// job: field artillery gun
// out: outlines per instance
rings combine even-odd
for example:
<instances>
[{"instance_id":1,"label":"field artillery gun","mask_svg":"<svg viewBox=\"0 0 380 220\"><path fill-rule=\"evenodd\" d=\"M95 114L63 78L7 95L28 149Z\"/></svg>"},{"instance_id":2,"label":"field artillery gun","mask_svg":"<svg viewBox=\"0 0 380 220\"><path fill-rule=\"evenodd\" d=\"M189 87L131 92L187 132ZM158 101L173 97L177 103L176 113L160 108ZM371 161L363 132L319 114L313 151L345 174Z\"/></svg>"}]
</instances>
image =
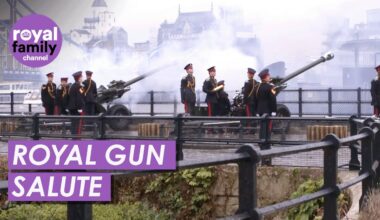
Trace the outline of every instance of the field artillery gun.
<instances>
[{"instance_id":1,"label":"field artillery gun","mask_svg":"<svg viewBox=\"0 0 380 220\"><path fill-rule=\"evenodd\" d=\"M318 59L303 67L286 76L283 78L276 77L272 79L272 84L274 85L276 94L277 95L283 90L287 87L287 86L286 82L305 72L310 69L320 64L330 60L334 58L334 55L331 53L326 53L326 54L322 56ZM235 116L244 116L245 114L245 105L243 101L243 95L242 91L238 91L235 95L233 99L232 108L232 115ZM286 105L282 104L277 104L277 116L280 117L290 117L291 113L289 109Z\"/></svg>"},{"instance_id":2,"label":"field artillery gun","mask_svg":"<svg viewBox=\"0 0 380 220\"><path fill-rule=\"evenodd\" d=\"M164 67L159 67L151 70L145 73L131 79L127 81L119 80L112 80L106 87L102 85L98 87L98 94L96 100L97 101L96 106L96 114L103 113L106 115L115 116L131 116L132 112L123 104L115 103L114 101L122 97L123 95L131 90L131 85L140 81L168 67L168 64ZM110 128L116 131L121 130L127 129L130 122L129 120L112 119L108 119L107 122Z\"/></svg>"}]
</instances>

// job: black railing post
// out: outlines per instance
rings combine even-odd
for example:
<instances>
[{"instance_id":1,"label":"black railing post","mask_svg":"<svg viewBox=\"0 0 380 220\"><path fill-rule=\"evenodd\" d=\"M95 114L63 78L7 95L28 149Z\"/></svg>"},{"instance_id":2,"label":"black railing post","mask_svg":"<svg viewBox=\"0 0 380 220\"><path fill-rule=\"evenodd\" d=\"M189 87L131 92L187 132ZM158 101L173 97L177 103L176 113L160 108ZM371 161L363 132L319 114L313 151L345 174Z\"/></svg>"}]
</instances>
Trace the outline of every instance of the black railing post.
<instances>
[{"instance_id":1,"label":"black railing post","mask_svg":"<svg viewBox=\"0 0 380 220\"><path fill-rule=\"evenodd\" d=\"M175 119L175 124L176 142L176 161L183 160L183 149L182 144L183 146L182 133L182 114L178 114L176 118Z\"/></svg>"},{"instance_id":2,"label":"black railing post","mask_svg":"<svg viewBox=\"0 0 380 220\"><path fill-rule=\"evenodd\" d=\"M174 104L173 108L174 108L173 112L173 116L177 115L177 113L178 109L177 111L178 105L176 96L174 96Z\"/></svg>"},{"instance_id":3,"label":"black railing post","mask_svg":"<svg viewBox=\"0 0 380 220\"><path fill-rule=\"evenodd\" d=\"M358 158L358 150L359 144L356 142L349 144L351 155L350 155L351 157L349 163L349 170L359 170L360 168L360 162ZM352 115L349 119L350 129L350 136L353 136L357 134L358 132L357 124L354 120L358 117L356 115Z\"/></svg>"},{"instance_id":4,"label":"black railing post","mask_svg":"<svg viewBox=\"0 0 380 220\"><path fill-rule=\"evenodd\" d=\"M357 113L358 117L361 117L361 100L362 102L361 95L361 88L360 86L357 90Z\"/></svg>"},{"instance_id":5,"label":"black railing post","mask_svg":"<svg viewBox=\"0 0 380 220\"><path fill-rule=\"evenodd\" d=\"M303 94L302 88L299 88L298 91L298 113L299 117L302 117L303 113L303 101L302 92Z\"/></svg>"},{"instance_id":6,"label":"black railing post","mask_svg":"<svg viewBox=\"0 0 380 220\"><path fill-rule=\"evenodd\" d=\"M200 102L201 104L200 98L200 94L201 94L199 90L197 90L197 107L200 107Z\"/></svg>"},{"instance_id":7,"label":"black railing post","mask_svg":"<svg viewBox=\"0 0 380 220\"><path fill-rule=\"evenodd\" d=\"M376 122L372 124L371 128L373 129L377 128L378 132L374 134L374 138L372 146L373 147L372 151L373 150L372 160L375 162L376 160L380 162L380 123L378 122ZM378 187L379 181L379 177L378 172L379 174L379 168L375 168L377 169L373 170L375 175L374 178L375 187Z\"/></svg>"},{"instance_id":8,"label":"black railing post","mask_svg":"<svg viewBox=\"0 0 380 220\"><path fill-rule=\"evenodd\" d=\"M38 140L40 139L39 128L39 113L35 113L33 116L32 127L32 139L34 140Z\"/></svg>"},{"instance_id":9,"label":"black railing post","mask_svg":"<svg viewBox=\"0 0 380 220\"><path fill-rule=\"evenodd\" d=\"M238 162L239 171L238 175L239 179L239 207L236 214L241 214L245 213L252 217L252 219L257 220L262 218L253 210L257 207L257 165L260 160L260 155L258 151L256 151L252 145L244 145L238 149L236 153L246 153L250 155L249 159Z\"/></svg>"},{"instance_id":10,"label":"black railing post","mask_svg":"<svg viewBox=\"0 0 380 220\"><path fill-rule=\"evenodd\" d=\"M32 104L28 104L28 112L31 113L32 113Z\"/></svg>"},{"instance_id":11,"label":"black railing post","mask_svg":"<svg viewBox=\"0 0 380 220\"><path fill-rule=\"evenodd\" d=\"M67 205L67 220L91 220L92 218L92 205L91 203L79 202L68 202Z\"/></svg>"},{"instance_id":12,"label":"black railing post","mask_svg":"<svg viewBox=\"0 0 380 220\"><path fill-rule=\"evenodd\" d=\"M328 88L328 114L331 118L332 114L332 88Z\"/></svg>"},{"instance_id":13,"label":"black railing post","mask_svg":"<svg viewBox=\"0 0 380 220\"><path fill-rule=\"evenodd\" d=\"M98 129L99 127L99 139L105 139L106 128L105 117L105 113L100 113L102 114L99 114L98 118L99 124Z\"/></svg>"},{"instance_id":14,"label":"black railing post","mask_svg":"<svg viewBox=\"0 0 380 220\"><path fill-rule=\"evenodd\" d=\"M13 115L14 115L14 94L12 91L10 94L10 114Z\"/></svg>"},{"instance_id":15,"label":"black railing post","mask_svg":"<svg viewBox=\"0 0 380 220\"><path fill-rule=\"evenodd\" d=\"M150 115L153 116L154 116L154 91L152 91L154 90L150 91Z\"/></svg>"},{"instance_id":16,"label":"black railing post","mask_svg":"<svg viewBox=\"0 0 380 220\"><path fill-rule=\"evenodd\" d=\"M365 127L360 130L359 134L368 134L368 137L365 138L361 140L361 150L362 164L362 168L360 172L360 174L367 172L370 174L367 178L362 181L362 193L361 197L359 201L359 208L361 209L365 203L366 198L370 192L371 188L373 188L374 184L372 166L372 143L374 135L374 133L372 129L368 127Z\"/></svg>"},{"instance_id":17,"label":"black railing post","mask_svg":"<svg viewBox=\"0 0 380 220\"><path fill-rule=\"evenodd\" d=\"M324 178L324 188L331 188L335 190L335 192L324 196L324 210L323 219L335 220L339 220L338 209L338 203L337 199L340 193L340 192L337 186L338 162L338 150L341 144L339 138L333 134L328 134L322 141L328 141L332 143L332 144L324 149L324 168L323 166L324 174L323 172Z\"/></svg>"}]
</instances>

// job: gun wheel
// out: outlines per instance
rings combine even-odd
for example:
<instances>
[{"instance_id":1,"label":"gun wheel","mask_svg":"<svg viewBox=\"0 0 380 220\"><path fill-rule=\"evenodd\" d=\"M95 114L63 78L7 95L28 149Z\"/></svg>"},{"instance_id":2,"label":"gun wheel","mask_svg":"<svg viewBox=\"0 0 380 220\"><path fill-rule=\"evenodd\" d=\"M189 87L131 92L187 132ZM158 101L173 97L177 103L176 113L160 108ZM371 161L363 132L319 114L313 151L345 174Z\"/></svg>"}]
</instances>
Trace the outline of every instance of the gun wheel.
<instances>
[{"instance_id":1,"label":"gun wheel","mask_svg":"<svg viewBox=\"0 0 380 220\"><path fill-rule=\"evenodd\" d=\"M130 116L133 114L129 111L128 107L127 109L124 105L114 105L107 110L107 115L116 116ZM108 122L109 127L114 130L124 130L128 129L129 123L130 125L130 120L128 120L122 119L124 120L116 119L109 119Z\"/></svg>"},{"instance_id":2,"label":"gun wheel","mask_svg":"<svg viewBox=\"0 0 380 220\"><path fill-rule=\"evenodd\" d=\"M274 134L275 133L279 133L281 134L283 133L287 133L289 130L289 121L287 120L284 120L280 121L274 121L273 124L273 128L277 128L275 129L273 129ZM285 105L279 104L277 106L277 117L290 117L291 115L289 110Z\"/></svg>"}]
</instances>

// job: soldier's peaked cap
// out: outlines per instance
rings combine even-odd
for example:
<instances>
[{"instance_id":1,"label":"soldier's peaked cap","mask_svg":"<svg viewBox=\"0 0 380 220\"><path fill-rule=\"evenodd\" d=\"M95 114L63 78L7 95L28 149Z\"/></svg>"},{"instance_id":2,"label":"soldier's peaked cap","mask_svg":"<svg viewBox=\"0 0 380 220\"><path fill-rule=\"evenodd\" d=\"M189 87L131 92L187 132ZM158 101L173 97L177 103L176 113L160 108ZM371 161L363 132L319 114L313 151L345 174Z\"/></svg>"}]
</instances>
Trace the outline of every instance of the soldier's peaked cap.
<instances>
[{"instance_id":1,"label":"soldier's peaked cap","mask_svg":"<svg viewBox=\"0 0 380 220\"><path fill-rule=\"evenodd\" d=\"M66 81L67 82L68 81L68 77L61 77L61 81Z\"/></svg>"},{"instance_id":2,"label":"soldier's peaked cap","mask_svg":"<svg viewBox=\"0 0 380 220\"><path fill-rule=\"evenodd\" d=\"M378 70L380 67L380 65L377 65L375 68L375 70Z\"/></svg>"},{"instance_id":3,"label":"soldier's peaked cap","mask_svg":"<svg viewBox=\"0 0 380 220\"><path fill-rule=\"evenodd\" d=\"M208 72L212 72L216 70L215 67L216 66L211 66L213 67L208 68Z\"/></svg>"},{"instance_id":4,"label":"soldier's peaked cap","mask_svg":"<svg viewBox=\"0 0 380 220\"><path fill-rule=\"evenodd\" d=\"M78 71L74 73L71 75L75 78L73 79L77 79L81 77L82 75L82 71Z\"/></svg>"},{"instance_id":5,"label":"soldier's peaked cap","mask_svg":"<svg viewBox=\"0 0 380 220\"><path fill-rule=\"evenodd\" d=\"M84 73L86 73L86 76L92 76L93 72L88 70Z\"/></svg>"},{"instance_id":6,"label":"soldier's peaked cap","mask_svg":"<svg viewBox=\"0 0 380 220\"><path fill-rule=\"evenodd\" d=\"M193 67L192 63L187 64L184 68L186 70L190 68L194 68Z\"/></svg>"},{"instance_id":7,"label":"soldier's peaked cap","mask_svg":"<svg viewBox=\"0 0 380 220\"><path fill-rule=\"evenodd\" d=\"M53 77L54 73L52 72L48 73L45 75L48 77Z\"/></svg>"},{"instance_id":8,"label":"soldier's peaked cap","mask_svg":"<svg viewBox=\"0 0 380 220\"><path fill-rule=\"evenodd\" d=\"M259 77L262 79L269 75L269 69L266 68L264 69L259 73Z\"/></svg>"},{"instance_id":9,"label":"soldier's peaked cap","mask_svg":"<svg viewBox=\"0 0 380 220\"><path fill-rule=\"evenodd\" d=\"M248 70L248 73L253 74L257 73L256 72L256 70L252 68L248 68L247 72Z\"/></svg>"}]
</instances>

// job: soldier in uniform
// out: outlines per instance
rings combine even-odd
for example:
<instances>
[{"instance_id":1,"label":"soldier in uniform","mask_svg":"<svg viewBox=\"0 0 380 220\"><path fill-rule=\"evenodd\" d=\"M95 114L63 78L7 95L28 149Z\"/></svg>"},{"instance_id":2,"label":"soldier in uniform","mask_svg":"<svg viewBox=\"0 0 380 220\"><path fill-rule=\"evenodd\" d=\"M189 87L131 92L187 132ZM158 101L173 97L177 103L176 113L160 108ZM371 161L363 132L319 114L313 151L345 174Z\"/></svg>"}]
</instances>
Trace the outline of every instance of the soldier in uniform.
<instances>
[{"instance_id":1,"label":"soldier in uniform","mask_svg":"<svg viewBox=\"0 0 380 220\"><path fill-rule=\"evenodd\" d=\"M260 116L265 116L267 115L272 116L276 116L277 107L276 94L275 89L273 84L271 84L271 79L270 74L268 69L265 69L260 72L259 77L261 78L261 82L256 90L256 94L255 103L257 107L257 114ZM260 125L260 132L259 136L262 141L266 140L266 138L270 139L272 127L272 120L261 120ZM261 150L270 149L270 145L268 143L264 143L260 145ZM267 160L262 163L269 165L271 164L271 160Z\"/></svg>"},{"instance_id":2,"label":"soldier in uniform","mask_svg":"<svg viewBox=\"0 0 380 220\"><path fill-rule=\"evenodd\" d=\"M377 72L377 76L371 83L371 96L372 98L371 105L375 106L374 107L374 115L375 117L379 117L380 111L380 65L378 65L375 69Z\"/></svg>"},{"instance_id":3,"label":"soldier in uniform","mask_svg":"<svg viewBox=\"0 0 380 220\"><path fill-rule=\"evenodd\" d=\"M181 93L181 101L184 105L185 111L185 113L192 115L194 115L195 104L196 100L195 87L195 78L193 75L193 65L190 63L183 68L186 70L187 75L182 78L181 83L180 91Z\"/></svg>"},{"instance_id":4,"label":"soldier in uniform","mask_svg":"<svg viewBox=\"0 0 380 220\"><path fill-rule=\"evenodd\" d=\"M208 68L209 76L210 77L206 79L203 84L203 92L207 93L206 94L206 100L205 100L208 106L208 116L216 116L218 113L218 94L216 90L215 89L217 86L217 80L215 79L216 71L215 66Z\"/></svg>"},{"instance_id":5,"label":"soldier in uniform","mask_svg":"<svg viewBox=\"0 0 380 220\"><path fill-rule=\"evenodd\" d=\"M218 82L217 86L223 85L223 89L222 87L218 92L218 111L220 116L227 116L229 115L231 110L231 106L230 101L228 97L228 92L227 94L224 90L224 80L222 80Z\"/></svg>"},{"instance_id":6,"label":"soldier in uniform","mask_svg":"<svg viewBox=\"0 0 380 220\"><path fill-rule=\"evenodd\" d=\"M256 106L254 106L255 94L255 89L258 85L259 83L254 79L254 75L256 72L257 71L252 68L248 68L247 74L248 78L248 79L245 83L243 89L244 103L246 106L246 116L248 116L248 117L256 115L256 111L255 110Z\"/></svg>"},{"instance_id":7,"label":"soldier in uniform","mask_svg":"<svg viewBox=\"0 0 380 220\"><path fill-rule=\"evenodd\" d=\"M70 86L69 91L69 99L68 108L71 116L72 115L82 115L83 113L83 108L85 107L84 98L84 90L81 84L82 82L82 71L79 71L73 74L73 75L75 82ZM81 130L81 125L82 121L79 119L74 118L76 119L72 119L71 129L71 133L74 134L80 134Z\"/></svg>"},{"instance_id":8,"label":"soldier in uniform","mask_svg":"<svg viewBox=\"0 0 380 220\"><path fill-rule=\"evenodd\" d=\"M68 95L69 90L68 79L67 77L62 77L61 80L61 84L58 86L56 94L56 105L58 110L57 113L60 114L64 115L68 115L67 107L69 99L69 93Z\"/></svg>"},{"instance_id":9,"label":"soldier in uniform","mask_svg":"<svg viewBox=\"0 0 380 220\"><path fill-rule=\"evenodd\" d=\"M48 115L54 115L55 105L56 85L53 81L54 73L52 72L47 74L46 74L48 81L47 83L42 85L41 90L41 94L42 104L45 109L45 114Z\"/></svg>"},{"instance_id":10,"label":"soldier in uniform","mask_svg":"<svg viewBox=\"0 0 380 220\"><path fill-rule=\"evenodd\" d=\"M97 92L97 87L95 81L92 80L92 76L93 72L91 71L86 71L86 75L87 79L83 81L84 88L85 106L85 113L88 115L95 115L96 102Z\"/></svg>"}]
</instances>

